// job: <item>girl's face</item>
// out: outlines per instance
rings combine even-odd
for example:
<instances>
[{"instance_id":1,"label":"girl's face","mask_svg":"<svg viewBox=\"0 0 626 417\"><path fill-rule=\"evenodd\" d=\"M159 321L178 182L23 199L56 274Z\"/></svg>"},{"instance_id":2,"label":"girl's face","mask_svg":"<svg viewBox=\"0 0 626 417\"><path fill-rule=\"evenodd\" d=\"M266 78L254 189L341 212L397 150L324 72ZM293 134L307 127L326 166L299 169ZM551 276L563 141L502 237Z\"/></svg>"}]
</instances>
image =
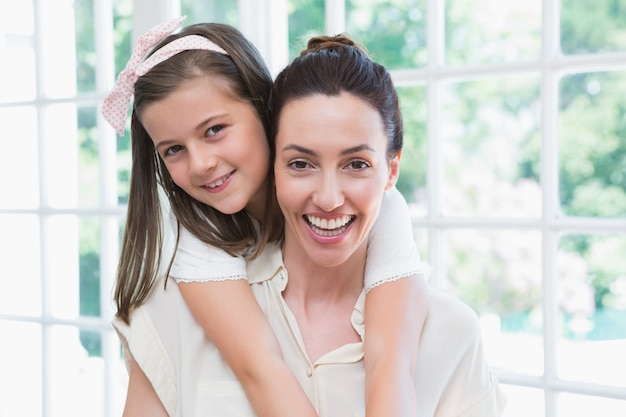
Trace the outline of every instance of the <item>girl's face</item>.
<instances>
[{"instance_id":1,"label":"girl's face","mask_svg":"<svg viewBox=\"0 0 626 417\"><path fill-rule=\"evenodd\" d=\"M328 266L340 265L356 252L365 250L368 235L377 217L384 191L394 185L399 172L399 156L387 161L387 139L379 113L370 104L350 94L344 93L338 96L315 95L288 102L283 109L280 117L276 142L277 153L275 167L277 197L286 220L285 237L285 247L289 250L296 250L319 265Z\"/></svg>"},{"instance_id":2,"label":"girl's face","mask_svg":"<svg viewBox=\"0 0 626 417\"><path fill-rule=\"evenodd\" d=\"M227 94L221 79L212 80L207 77L200 77L186 83L166 98L145 107L140 116L141 122L152 139L157 152L163 160L174 182L193 198L210 206L225 214L233 214L245 208L255 217L262 219L265 196L264 189L269 166L269 148L262 122L253 106L243 101L237 101Z\"/></svg>"}]
</instances>

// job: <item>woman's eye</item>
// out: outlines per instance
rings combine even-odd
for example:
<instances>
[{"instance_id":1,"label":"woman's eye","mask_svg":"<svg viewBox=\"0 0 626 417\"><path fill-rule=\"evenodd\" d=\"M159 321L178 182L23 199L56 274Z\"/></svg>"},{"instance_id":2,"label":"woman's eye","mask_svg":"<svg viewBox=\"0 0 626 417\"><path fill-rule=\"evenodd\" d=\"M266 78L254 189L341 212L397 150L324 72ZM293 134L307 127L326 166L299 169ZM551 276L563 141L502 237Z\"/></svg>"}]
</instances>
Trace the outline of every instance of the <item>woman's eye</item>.
<instances>
[{"instance_id":1,"label":"woman's eye","mask_svg":"<svg viewBox=\"0 0 626 417\"><path fill-rule=\"evenodd\" d=\"M288 166L296 170L303 170L310 166L309 165L308 163L302 160L294 160L289 163Z\"/></svg>"},{"instance_id":2,"label":"woman's eye","mask_svg":"<svg viewBox=\"0 0 626 417\"><path fill-rule=\"evenodd\" d=\"M171 147L166 150L165 155L168 156L174 155L179 152L183 149L183 147L179 145L176 145Z\"/></svg>"},{"instance_id":3,"label":"woman's eye","mask_svg":"<svg viewBox=\"0 0 626 417\"><path fill-rule=\"evenodd\" d=\"M355 160L350 162L347 166L349 169L356 170L361 170L369 167L370 165L366 162L362 160Z\"/></svg>"}]
</instances>

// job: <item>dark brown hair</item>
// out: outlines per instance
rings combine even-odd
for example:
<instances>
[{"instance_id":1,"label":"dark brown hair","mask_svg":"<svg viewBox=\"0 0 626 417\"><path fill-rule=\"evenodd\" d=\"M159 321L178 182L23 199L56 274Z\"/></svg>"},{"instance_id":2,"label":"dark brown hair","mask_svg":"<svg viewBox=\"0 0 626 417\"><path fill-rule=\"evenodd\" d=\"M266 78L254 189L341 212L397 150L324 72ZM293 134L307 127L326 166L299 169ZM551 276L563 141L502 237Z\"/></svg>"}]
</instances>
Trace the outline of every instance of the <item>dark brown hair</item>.
<instances>
[{"instance_id":1,"label":"dark brown hair","mask_svg":"<svg viewBox=\"0 0 626 417\"><path fill-rule=\"evenodd\" d=\"M277 76L272 91L270 102L271 137L275 139L282 110L289 101L317 94L336 96L343 92L351 94L369 103L379 113L389 140L387 150L387 157L391 159L401 151L403 144L403 125L398 96L390 75L386 68L370 59L365 49L344 35L318 36L310 39L305 50Z\"/></svg>"}]
</instances>

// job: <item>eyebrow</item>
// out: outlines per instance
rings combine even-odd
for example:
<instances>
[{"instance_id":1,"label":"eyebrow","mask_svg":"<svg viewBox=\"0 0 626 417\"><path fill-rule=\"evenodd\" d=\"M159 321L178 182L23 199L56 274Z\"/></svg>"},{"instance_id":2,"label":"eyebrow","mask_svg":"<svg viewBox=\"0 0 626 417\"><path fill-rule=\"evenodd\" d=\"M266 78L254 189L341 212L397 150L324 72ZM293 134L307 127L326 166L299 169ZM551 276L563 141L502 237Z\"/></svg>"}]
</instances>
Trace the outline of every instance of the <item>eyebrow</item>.
<instances>
[{"instance_id":1,"label":"eyebrow","mask_svg":"<svg viewBox=\"0 0 626 417\"><path fill-rule=\"evenodd\" d=\"M319 156L319 153L307 148L294 144L290 144L283 147L282 151L293 150L306 154L313 156ZM361 144L363 145L358 145L344 150L340 152L340 156L344 156L366 150L369 151L375 151L372 147L366 144Z\"/></svg>"}]
</instances>

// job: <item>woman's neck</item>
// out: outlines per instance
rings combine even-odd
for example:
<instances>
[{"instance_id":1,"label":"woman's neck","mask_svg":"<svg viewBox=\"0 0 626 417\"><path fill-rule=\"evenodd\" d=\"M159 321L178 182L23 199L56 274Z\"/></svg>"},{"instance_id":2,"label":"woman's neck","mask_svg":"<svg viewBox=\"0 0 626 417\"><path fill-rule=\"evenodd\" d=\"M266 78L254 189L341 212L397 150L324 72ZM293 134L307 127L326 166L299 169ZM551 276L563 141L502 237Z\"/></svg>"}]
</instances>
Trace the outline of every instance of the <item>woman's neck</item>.
<instances>
[{"instance_id":1,"label":"woman's neck","mask_svg":"<svg viewBox=\"0 0 626 417\"><path fill-rule=\"evenodd\" d=\"M309 359L314 362L323 355L346 344L360 341L360 337L352 326L351 320L354 306L363 288L363 281L366 247L360 248L346 261L340 265L324 266L322 260L313 260L293 242L286 237L283 246L283 259L289 278L287 286L283 293L283 297L296 319Z\"/></svg>"}]
</instances>

